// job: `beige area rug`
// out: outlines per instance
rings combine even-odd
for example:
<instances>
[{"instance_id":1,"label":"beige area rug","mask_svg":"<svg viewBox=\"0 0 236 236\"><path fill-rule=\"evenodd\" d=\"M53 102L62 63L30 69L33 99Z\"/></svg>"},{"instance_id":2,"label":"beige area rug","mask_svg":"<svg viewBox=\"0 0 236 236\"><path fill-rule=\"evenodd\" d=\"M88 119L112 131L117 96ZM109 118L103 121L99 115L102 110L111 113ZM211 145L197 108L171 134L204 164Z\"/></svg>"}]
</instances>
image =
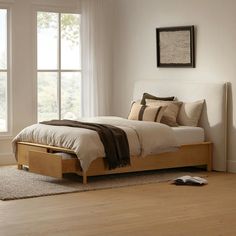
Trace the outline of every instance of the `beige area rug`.
<instances>
[{"instance_id":1,"label":"beige area rug","mask_svg":"<svg viewBox=\"0 0 236 236\"><path fill-rule=\"evenodd\" d=\"M183 168L177 169L162 170L141 172L137 173L119 174L103 176L91 177L88 178L88 184L83 186L82 181L82 177L75 174L69 174L65 175L63 179L58 179L54 178L31 173L25 170L18 170L16 166L8 166L4 167L0 167L0 200L11 200L43 196L60 194L95 190L121 187L154 183L170 181L175 178L180 176L187 175L195 175L200 174L202 177L204 172L196 172L196 170Z\"/></svg>"}]
</instances>

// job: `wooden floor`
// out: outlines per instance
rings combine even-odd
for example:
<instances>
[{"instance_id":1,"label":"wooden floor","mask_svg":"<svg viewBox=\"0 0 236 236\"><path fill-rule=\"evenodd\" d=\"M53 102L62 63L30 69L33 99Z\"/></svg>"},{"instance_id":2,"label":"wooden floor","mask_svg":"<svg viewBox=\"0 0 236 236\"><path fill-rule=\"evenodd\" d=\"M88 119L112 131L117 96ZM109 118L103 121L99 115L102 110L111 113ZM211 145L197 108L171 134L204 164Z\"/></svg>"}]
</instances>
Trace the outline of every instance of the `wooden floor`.
<instances>
[{"instance_id":1,"label":"wooden floor","mask_svg":"<svg viewBox=\"0 0 236 236\"><path fill-rule=\"evenodd\" d=\"M212 173L207 177L209 182L208 186L201 187L183 186L175 186L168 183L161 183L138 186L78 193L11 201L0 201L0 236L17 235L80 235L112 236L121 235L140 235L144 236L149 235L178 235L182 236L205 235L209 236L214 235L236 235L236 174Z\"/></svg>"}]
</instances>

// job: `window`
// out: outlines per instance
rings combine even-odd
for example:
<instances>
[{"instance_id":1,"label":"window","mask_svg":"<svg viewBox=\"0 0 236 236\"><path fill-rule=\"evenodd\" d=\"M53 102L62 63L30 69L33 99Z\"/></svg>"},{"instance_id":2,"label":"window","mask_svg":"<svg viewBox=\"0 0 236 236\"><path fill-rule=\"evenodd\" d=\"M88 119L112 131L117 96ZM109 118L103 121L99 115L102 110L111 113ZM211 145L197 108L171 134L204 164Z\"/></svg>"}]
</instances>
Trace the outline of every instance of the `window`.
<instances>
[{"instance_id":1,"label":"window","mask_svg":"<svg viewBox=\"0 0 236 236\"><path fill-rule=\"evenodd\" d=\"M8 132L9 130L8 123L8 117L9 119L8 112L9 111L8 104L8 86L9 82L8 53L8 16L7 9L0 9L0 131L1 133Z\"/></svg>"},{"instance_id":2,"label":"window","mask_svg":"<svg viewBox=\"0 0 236 236\"><path fill-rule=\"evenodd\" d=\"M37 99L38 121L54 119L77 119L80 115L81 73L81 58L80 35L80 14L46 12L42 12L37 12Z\"/></svg>"}]
</instances>

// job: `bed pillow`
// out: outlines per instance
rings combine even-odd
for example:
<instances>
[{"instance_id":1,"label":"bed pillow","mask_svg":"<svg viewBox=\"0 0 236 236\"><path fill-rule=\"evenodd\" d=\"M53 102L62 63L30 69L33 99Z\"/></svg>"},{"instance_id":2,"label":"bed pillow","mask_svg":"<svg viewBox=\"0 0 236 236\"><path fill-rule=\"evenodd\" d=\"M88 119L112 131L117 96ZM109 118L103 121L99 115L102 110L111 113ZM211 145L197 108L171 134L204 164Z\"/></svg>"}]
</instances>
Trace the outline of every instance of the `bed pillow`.
<instances>
[{"instance_id":1,"label":"bed pillow","mask_svg":"<svg viewBox=\"0 0 236 236\"><path fill-rule=\"evenodd\" d=\"M149 106L167 106L167 108L165 110L160 122L172 127L176 127L178 126L177 119L178 114L180 109L180 107L182 104L182 102L176 101L163 101L148 99L146 99L146 104Z\"/></svg>"},{"instance_id":2,"label":"bed pillow","mask_svg":"<svg viewBox=\"0 0 236 236\"><path fill-rule=\"evenodd\" d=\"M174 96L170 97L157 97L148 93L143 93L142 100L141 98L141 103L142 105L146 105L146 99L158 100L167 101L173 101L175 97Z\"/></svg>"},{"instance_id":3,"label":"bed pillow","mask_svg":"<svg viewBox=\"0 0 236 236\"><path fill-rule=\"evenodd\" d=\"M183 103L180 109L180 110L177 121L178 121L179 125L189 126L193 126L194 127L198 126L199 119L200 119L204 103L204 100L200 100L198 101L186 103Z\"/></svg>"},{"instance_id":4,"label":"bed pillow","mask_svg":"<svg viewBox=\"0 0 236 236\"><path fill-rule=\"evenodd\" d=\"M166 108L165 106L160 106L152 107L144 105L139 104L141 103L135 102L132 105L130 113L128 117L129 120L136 120L145 121L160 122Z\"/></svg>"}]
</instances>

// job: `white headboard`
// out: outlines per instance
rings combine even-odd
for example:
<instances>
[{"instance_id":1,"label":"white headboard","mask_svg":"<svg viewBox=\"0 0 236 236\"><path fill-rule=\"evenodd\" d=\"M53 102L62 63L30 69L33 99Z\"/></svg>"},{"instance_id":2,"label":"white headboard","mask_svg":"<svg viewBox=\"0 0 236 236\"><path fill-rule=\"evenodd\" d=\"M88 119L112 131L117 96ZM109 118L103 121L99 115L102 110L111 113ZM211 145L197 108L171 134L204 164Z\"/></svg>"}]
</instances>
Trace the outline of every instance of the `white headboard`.
<instances>
[{"instance_id":1,"label":"white headboard","mask_svg":"<svg viewBox=\"0 0 236 236\"><path fill-rule=\"evenodd\" d=\"M198 100L205 99L205 107L204 107L200 122L200 126L204 128L205 131L206 141L210 141L213 142L213 169L220 171L226 171L227 165L227 96L227 83L195 82L191 82L184 80L163 80L147 80L137 81L135 84L134 92L133 96L134 100L140 99L145 91L146 92L159 96L175 96L179 101L189 102Z\"/></svg>"}]
</instances>

